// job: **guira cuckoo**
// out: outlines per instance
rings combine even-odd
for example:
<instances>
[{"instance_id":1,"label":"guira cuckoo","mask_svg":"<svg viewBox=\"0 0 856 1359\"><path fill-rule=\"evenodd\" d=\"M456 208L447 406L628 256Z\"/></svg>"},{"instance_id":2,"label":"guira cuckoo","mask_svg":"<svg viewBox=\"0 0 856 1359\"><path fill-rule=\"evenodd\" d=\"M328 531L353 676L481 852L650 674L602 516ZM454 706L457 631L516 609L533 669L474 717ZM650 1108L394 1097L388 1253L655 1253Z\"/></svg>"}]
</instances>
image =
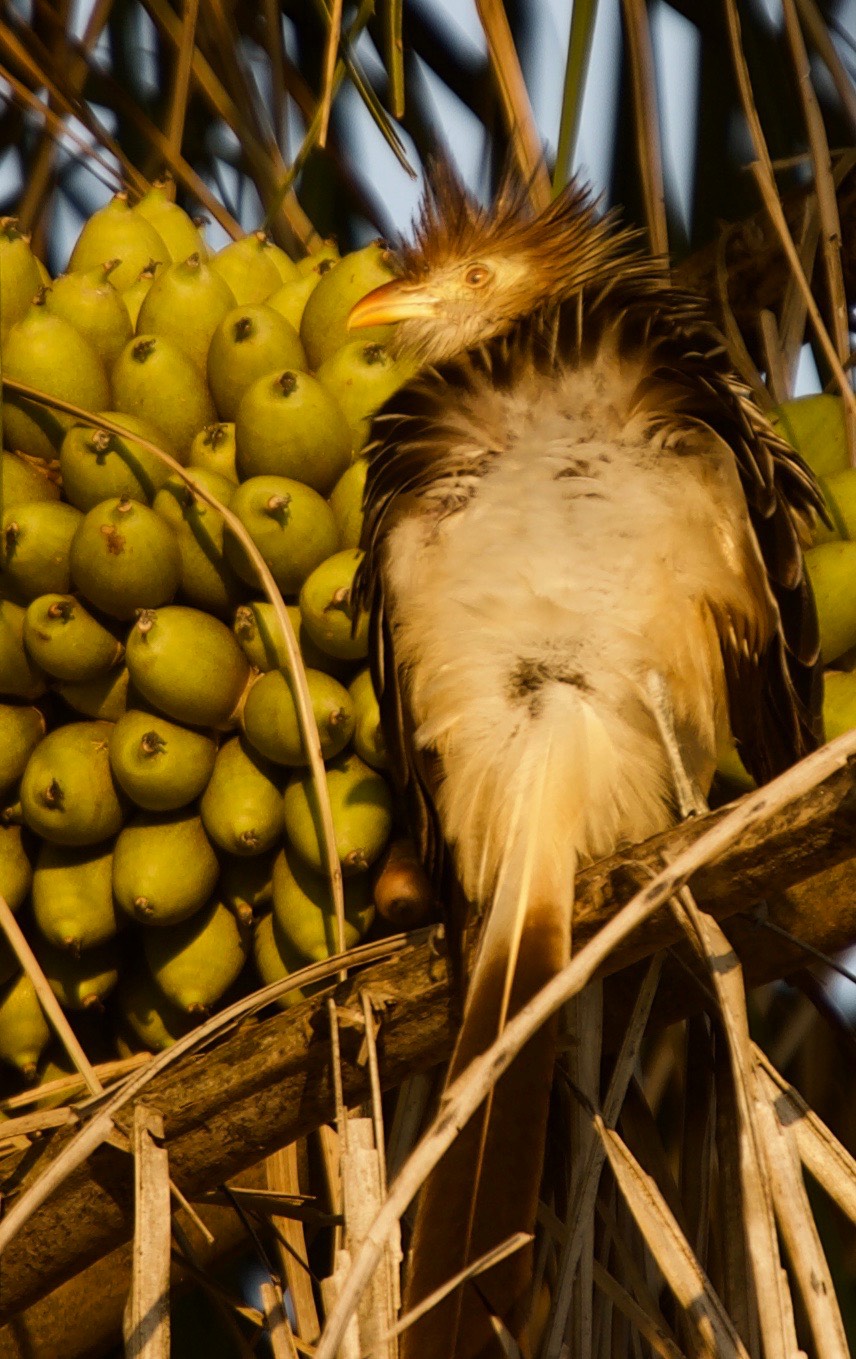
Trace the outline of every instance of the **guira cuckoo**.
<instances>
[{"instance_id":1,"label":"guira cuckoo","mask_svg":"<svg viewBox=\"0 0 856 1359\"><path fill-rule=\"evenodd\" d=\"M438 168L426 192L412 242L398 251L399 276L355 305L351 328L395 322L393 347L421 361L421 371L378 413L369 459L359 596L372 618L372 662L393 770L442 900L462 902L479 924L451 1077L496 1037L507 1018L565 963L571 945L574 875L579 866L667 827L678 814L673 740L689 785L708 792L719 739L731 725L746 766L762 782L811 749L819 739L818 631L800 547L805 525L822 506L811 472L775 432L733 370L702 301L672 286L661 263L641 251L637 234L599 216L584 190L573 184L537 214L529 208L525 188L508 180L490 210L476 204L449 169ZM419 1198L405 1303L410 1308L460 1269L535 1219L556 1036L549 1025L526 1048L428 1181ZM402 1337L404 1359L482 1359L503 1353L487 1314L499 1315L526 1352L526 1301L532 1258L522 1251L433 1310ZM452 942L465 936L458 915L448 922Z\"/></svg>"}]
</instances>

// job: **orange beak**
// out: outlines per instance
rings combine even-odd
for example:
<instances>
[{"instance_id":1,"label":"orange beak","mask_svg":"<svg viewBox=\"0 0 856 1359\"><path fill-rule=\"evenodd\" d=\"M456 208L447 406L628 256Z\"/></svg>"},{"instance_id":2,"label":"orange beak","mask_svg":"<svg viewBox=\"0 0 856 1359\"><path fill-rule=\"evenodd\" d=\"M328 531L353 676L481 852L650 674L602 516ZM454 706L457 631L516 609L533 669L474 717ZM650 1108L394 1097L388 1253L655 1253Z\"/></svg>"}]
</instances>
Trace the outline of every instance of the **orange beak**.
<instances>
[{"instance_id":1,"label":"orange beak","mask_svg":"<svg viewBox=\"0 0 856 1359\"><path fill-rule=\"evenodd\" d=\"M354 305L348 317L348 330L389 324L404 320L435 316L438 300L435 295L418 285L405 284L398 280L393 280L373 290Z\"/></svg>"}]
</instances>

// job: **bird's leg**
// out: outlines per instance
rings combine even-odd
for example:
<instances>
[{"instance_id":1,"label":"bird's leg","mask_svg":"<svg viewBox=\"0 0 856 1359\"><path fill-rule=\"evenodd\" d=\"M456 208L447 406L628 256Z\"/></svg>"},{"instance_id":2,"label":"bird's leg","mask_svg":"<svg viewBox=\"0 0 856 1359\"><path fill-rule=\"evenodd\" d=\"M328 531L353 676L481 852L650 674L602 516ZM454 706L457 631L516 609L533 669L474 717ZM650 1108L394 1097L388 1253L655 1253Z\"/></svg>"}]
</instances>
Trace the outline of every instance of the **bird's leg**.
<instances>
[{"instance_id":1,"label":"bird's leg","mask_svg":"<svg viewBox=\"0 0 856 1359\"><path fill-rule=\"evenodd\" d=\"M676 734L672 710L668 697L667 687L662 675L656 671L649 671L646 676L645 687L651 711L668 758L674 784L676 798L681 819L703 814L709 810L708 803L698 787L688 774L684 764Z\"/></svg>"}]
</instances>

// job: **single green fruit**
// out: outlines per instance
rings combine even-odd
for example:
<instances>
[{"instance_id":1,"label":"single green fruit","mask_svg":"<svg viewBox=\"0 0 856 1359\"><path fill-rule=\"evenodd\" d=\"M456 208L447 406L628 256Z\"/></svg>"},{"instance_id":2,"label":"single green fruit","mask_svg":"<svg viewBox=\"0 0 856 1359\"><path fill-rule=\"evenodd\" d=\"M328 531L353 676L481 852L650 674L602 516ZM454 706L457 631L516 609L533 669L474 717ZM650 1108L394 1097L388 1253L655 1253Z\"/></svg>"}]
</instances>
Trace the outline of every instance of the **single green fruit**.
<instances>
[{"instance_id":1,"label":"single green fruit","mask_svg":"<svg viewBox=\"0 0 856 1359\"><path fill-rule=\"evenodd\" d=\"M273 913L281 935L301 958L309 962L319 962L340 952L338 924L329 882L326 876L312 870L296 855L283 851L276 858L273 870ZM369 875L363 873L347 879L344 890L345 900L343 940L345 949L353 948L364 936L374 920L375 912Z\"/></svg>"},{"instance_id":2,"label":"single green fruit","mask_svg":"<svg viewBox=\"0 0 856 1359\"><path fill-rule=\"evenodd\" d=\"M301 969L306 964L284 938L272 913L268 913L257 922L253 936L253 952L256 969L263 984L267 986L280 981ZM307 998L313 988L304 989L294 988L278 998L276 1003L279 1008L285 1010Z\"/></svg>"},{"instance_id":3,"label":"single green fruit","mask_svg":"<svg viewBox=\"0 0 856 1359\"><path fill-rule=\"evenodd\" d=\"M0 1059L13 1066L30 1082L35 1078L39 1059L50 1038L51 1033L32 983L26 974L20 973L0 989Z\"/></svg>"},{"instance_id":4,"label":"single green fruit","mask_svg":"<svg viewBox=\"0 0 856 1359\"><path fill-rule=\"evenodd\" d=\"M75 712L96 720L115 722L127 711L129 679L127 668L122 664L107 673L83 682L60 682L54 686L56 691Z\"/></svg>"},{"instance_id":5,"label":"single green fruit","mask_svg":"<svg viewBox=\"0 0 856 1359\"><path fill-rule=\"evenodd\" d=\"M301 482L289 478L274 476L252 477L240 485L232 501L231 509L244 525L271 571L278 587L285 594L296 594L305 579L335 549L337 538L332 512L319 494ZM249 584L258 585L255 571L241 544L228 530L225 537L225 555L239 576Z\"/></svg>"},{"instance_id":6,"label":"single green fruit","mask_svg":"<svg viewBox=\"0 0 856 1359\"><path fill-rule=\"evenodd\" d=\"M23 641L25 610L22 606L0 598L0 693L3 697L30 700L37 699L46 692L47 684L43 673L30 658L25 649Z\"/></svg>"},{"instance_id":7,"label":"single green fruit","mask_svg":"<svg viewBox=\"0 0 856 1359\"><path fill-rule=\"evenodd\" d=\"M270 904L272 897L272 875L273 863L277 850L249 857L225 855L221 857L221 870L216 892L219 899L232 909L245 924L251 923L254 917Z\"/></svg>"},{"instance_id":8,"label":"single green fruit","mask_svg":"<svg viewBox=\"0 0 856 1359\"><path fill-rule=\"evenodd\" d=\"M134 438L116 435L97 425L76 424L68 431L62 441L59 458L65 499L85 513L105 500L124 497L150 505L159 488L170 476L170 467ZM148 440L168 453L174 454L166 437L156 425L122 412L105 411L97 413L127 429L130 436L137 435Z\"/></svg>"},{"instance_id":9,"label":"single green fruit","mask_svg":"<svg viewBox=\"0 0 856 1359\"><path fill-rule=\"evenodd\" d=\"M385 346L377 342L358 339L349 342L327 357L317 370L317 379L331 394L344 414L350 429L354 449L362 449L369 440L373 415L396 391L416 373L418 366L415 361L393 358Z\"/></svg>"},{"instance_id":10,"label":"single green fruit","mask_svg":"<svg viewBox=\"0 0 856 1359\"><path fill-rule=\"evenodd\" d=\"M835 536L849 540L856 540L856 468L848 468L821 479L821 487L834 524Z\"/></svg>"},{"instance_id":11,"label":"single green fruit","mask_svg":"<svg viewBox=\"0 0 856 1359\"><path fill-rule=\"evenodd\" d=\"M264 853L281 838L283 831L282 795L273 771L261 757L246 745L241 737L236 736L223 744L218 752L213 772L200 803L200 812L205 829L217 846L233 855L255 855Z\"/></svg>"},{"instance_id":12,"label":"single green fruit","mask_svg":"<svg viewBox=\"0 0 856 1359\"><path fill-rule=\"evenodd\" d=\"M4 796L12 790L22 775L29 757L44 735L46 727L44 716L36 707L7 704L0 704L0 796Z\"/></svg>"},{"instance_id":13,"label":"single green fruit","mask_svg":"<svg viewBox=\"0 0 856 1359\"><path fill-rule=\"evenodd\" d=\"M381 724L380 710L370 671L366 668L354 678L349 686L349 693L354 706L355 726L353 737L354 748L358 756L374 769L386 769L390 763Z\"/></svg>"},{"instance_id":14,"label":"single green fruit","mask_svg":"<svg viewBox=\"0 0 856 1359\"><path fill-rule=\"evenodd\" d=\"M368 467L368 459L360 457L356 459L338 480L329 497L328 502L333 513L339 535L339 545L341 549L358 548L361 542L363 523L363 503Z\"/></svg>"},{"instance_id":15,"label":"single green fruit","mask_svg":"<svg viewBox=\"0 0 856 1359\"><path fill-rule=\"evenodd\" d=\"M338 247L333 239L327 239L318 246L312 252L296 262L296 268L299 276L315 274L321 277L340 261L341 256Z\"/></svg>"},{"instance_id":16,"label":"single green fruit","mask_svg":"<svg viewBox=\"0 0 856 1359\"><path fill-rule=\"evenodd\" d=\"M306 359L298 334L280 314L264 304L239 305L227 313L214 332L208 352L207 371L208 382L221 420L234 421L243 395L256 380L268 374L285 369L306 369Z\"/></svg>"},{"instance_id":17,"label":"single green fruit","mask_svg":"<svg viewBox=\"0 0 856 1359\"><path fill-rule=\"evenodd\" d=\"M180 262L173 263L161 271L150 287L141 305L137 325L137 331L168 338L205 374L210 342L224 316L235 308L236 301L230 288L223 278L201 259L197 252Z\"/></svg>"},{"instance_id":18,"label":"single green fruit","mask_svg":"<svg viewBox=\"0 0 856 1359\"><path fill-rule=\"evenodd\" d=\"M133 325L136 330L141 305L153 281L164 266L162 262L150 260L146 268L141 271L134 283L122 292L122 297L130 316Z\"/></svg>"},{"instance_id":19,"label":"single green fruit","mask_svg":"<svg viewBox=\"0 0 856 1359\"><path fill-rule=\"evenodd\" d=\"M829 665L856 644L856 598L852 585L856 577L856 542L833 542L812 548L805 555L806 566L816 601L819 619L822 660Z\"/></svg>"},{"instance_id":20,"label":"single green fruit","mask_svg":"<svg viewBox=\"0 0 856 1359\"><path fill-rule=\"evenodd\" d=\"M115 404L119 410L159 425L180 463L187 462L192 441L197 432L215 419L216 414L204 377L195 363L171 340L164 336L139 334L125 346L114 366L112 376Z\"/></svg>"},{"instance_id":21,"label":"single green fruit","mask_svg":"<svg viewBox=\"0 0 856 1359\"><path fill-rule=\"evenodd\" d=\"M327 494L351 462L351 435L347 422L335 401L320 383L308 374L287 369L261 377L246 389L235 417L236 465L240 479L269 474L296 478L322 494Z\"/></svg>"},{"instance_id":22,"label":"single green fruit","mask_svg":"<svg viewBox=\"0 0 856 1359\"><path fill-rule=\"evenodd\" d=\"M137 212L128 207L127 194L119 193L105 206L88 219L83 228L69 260L69 271L80 271L94 268L108 260L119 260L112 274L112 285L121 292L130 287L142 271L152 262L165 263L169 262L169 253L161 237L153 225Z\"/></svg>"},{"instance_id":23,"label":"single green fruit","mask_svg":"<svg viewBox=\"0 0 856 1359\"><path fill-rule=\"evenodd\" d=\"M829 395L812 395L783 402L772 415L771 420L778 433L793 446L818 477L825 477L849 466L843 404L840 397Z\"/></svg>"},{"instance_id":24,"label":"single green fruit","mask_svg":"<svg viewBox=\"0 0 856 1359\"><path fill-rule=\"evenodd\" d=\"M394 277L391 254L378 242L373 243L346 256L321 278L307 301L301 322L300 335L312 370L316 370L334 352L353 338L347 326L349 313L358 300L377 287L390 281ZM385 342L393 332L390 326L366 328L361 335L363 342Z\"/></svg>"},{"instance_id":25,"label":"single green fruit","mask_svg":"<svg viewBox=\"0 0 856 1359\"><path fill-rule=\"evenodd\" d=\"M29 605L25 615L23 638L28 652L37 665L56 678L72 682L90 680L111 670L121 659L124 649L121 643L91 615L75 597L68 594L51 593L40 596Z\"/></svg>"},{"instance_id":26,"label":"single green fruit","mask_svg":"<svg viewBox=\"0 0 856 1359\"><path fill-rule=\"evenodd\" d=\"M24 902L32 886L33 870L22 840L22 828L17 825L0 825L0 894L6 901L12 911L16 912Z\"/></svg>"},{"instance_id":27,"label":"single green fruit","mask_svg":"<svg viewBox=\"0 0 856 1359\"><path fill-rule=\"evenodd\" d=\"M345 875L361 872L375 861L383 850L390 833L392 821L392 800L390 790L384 778L352 754L340 757L328 767L327 785L333 818L337 850ZM285 791L284 800L285 829L289 842L305 862L319 873L325 870L320 812L311 772L292 778Z\"/></svg>"},{"instance_id":28,"label":"single green fruit","mask_svg":"<svg viewBox=\"0 0 856 1359\"><path fill-rule=\"evenodd\" d=\"M215 901L186 921L163 929L145 931L143 941L146 958L153 977L164 995L183 1010L192 1013L207 1013L239 975L249 951L248 932L240 926L233 913L223 904Z\"/></svg>"},{"instance_id":29,"label":"single green fruit","mask_svg":"<svg viewBox=\"0 0 856 1359\"><path fill-rule=\"evenodd\" d=\"M242 720L247 739L261 754L278 763L290 766L304 766L310 762L302 741L292 682L281 669L273 669L258 677L247 695ZM307 669L305 677L320 738L322 755L325 760L333 758L343 750L353 735L355 719L354 706L348 691L333 677L319 670Z\"/></svg>"},{"instance_id":30,"label":"single green fruit","mask_svg":"<svg viewBox=\"0 0 856 1359\"><path fill-rule=\"evenodd\" d=\"M268 244L265 256L274 266L277 271L281 285L292 282L300 277L296 264L282 248L271 241Z\"/></svg>"},{"instance_id":31,"label":"single green fruit","mask_svg":"<svg viewBox=\"0 0 856 1359\"><path fill-rule=\"evenodd\" d=\"M122 829L115 843L113 859L113 889L116 901L129 916L147 925L168 926L182 921L201 909L213 890L219 871L218 863L199 816L185 809L161 814L143 813L135 817Z\"/></svg>"},{"instance_id":32,"label":"single green fruit","mask_svg":"<svg viewBox=\"0 0 856 1359\"><path fill-rule=\"evenodd\" d=\"M224 247L211 258L211 267L228 283L239 306L262 302L281 285L282 280L279 269L271 256L275 248L266 233L257 231Z\"/></svg>"},{"instance_id":33,"label":"single green fruit","mask_svg":"<svg viewBox=\"0 0 856 1359\"><path fill-rule=\"evenodd\" d=\"M30 248L29 238L20 231L16 219L11 217L0 217L0 336L4 339L10 327L23 317L41 285L41 279L37 261Z\"/></svg>"},{"instance_id":34,"label":"single green fruit","mask_svg":"<svg viewBox=\"0 0 856 1359\"><path fill-rule=\"evenodd\" d=\"M298 333L307 301L314 290L321 275L315 271L296 275L293 280L286 282L266 299L266 304L281 314Z\"/></svg>"},{"instance_id":35,"label":"single green fruit","mask_svg":"<svg viewBox=\"0 0 856 1359\"><path fill-rule=\"evenodd\" d=\"M135 205L131 212L142 217L154 227L167 249L172 261L183 261L196 252L203 261L207 258L208 252L201 234L190 215L174 202L174 183L170 176L165 176L153 184L148 191Z\"/></svg>"},{"instance_id":36,"label":"single green fruit","mask_svg":"<svg viewBox=\"0 0 856 1359\"><path fill-rule=\"evenodd\" d=\"M161 517L148 507L124 497L107 499L85 515L73 539L70 556L72 577L75 585L95 607L117 619L131 619L137 610L152 608L168 602L178 590L181 568L180 550L173 531Z\"/></svg>"},{"instance_id":37,"label":"single green fruit","mask_svg":"<svg viewBox=\"0 0 856 1359\"><path fill-rule=\"evenodd\" d=\"M9 510L20 504L36 501L57 501L60 495L59 486L45 463L3 451L0 455L0 506L4 510Z\"/></svg>"},{"instance_id":38,"label":"single green fruit","mask_svg":"<svg viewBox=\"0 0 856 1359\"><path fill-rule=\"evenodd\" d=\"M847 672L827 671L824 676L824 689L823 710L824 724L827 741L856 728L856 672Z\"/></svg>"},{"instance_id":39,"label":"single green fruit","mask_svg":"<svg viewBox=\"0 0 856 1359\"><path fill-rule=\"evenodd\" d=\"M26 824L45 839L64 846L89 846L115 835L123 821L123 806L112 777L108 754L111 723L94 721L72 723L56 729L43 738L28 761L21 783L21 801Z\"/></svg>"},{"instance_id":40,"label":"single green fruit","mask_svg":"<svg viewBox=\"0 0 856 1359\"><path fill-rule=\"evenodd\" d=\"M180 590L184 599L193 606L218 615L229 616L246 593L245 587L235 574L224 555L224 520L219 512L193 493L182 479L173 475L155 497L154 508L171 526L175 534L181 558ZM193 469L194 483L228 507L236 490L234 483L213 470Z\"/></svg>"},{"instance_id":41,"label":"single green fruit","mask_svg":"<svg viewBox=\"0 0 856 1359\"><path fill-rule=\"evenodd\" d=\"M130 973L123 975L114 997L115 1010L120 1019L149 1050L156 1053L166 1050L198 1024L201 1017L192 1017L168 1000L159 989L146 967L140 967Z\"/></svg>"},{"instance_id":42,"label":"single green fruit","mask_svg":"<svg viewBox=\"0 0 856 1359\"><path fill-rule=\"evenodd\" d=\"M110 260L87 270L68 273L61 276L52 283L46 293L45 306L49 313L60 316L76 328L89 342L98 354L108 373L118 355L133 333L133 327L126 305L109 277L120 261Z\"/></svg>"},{"instance_id":43,"label":"single green fruit","mask_svg":"<svg viewBox=\"0 0 856 1359\"><path fill-rule=\"evenodd\" d=\"M218 620L198 610L181 606L172 606L158 611L144 610L131 631L126 647L126 661L133 683L145 699L169 717L195 726L216 727L227 723L234 712L249 677L249 666L240 648L228 628Z\"/></svg>"},{"instance_id":44,"label":"single green fruit","mask_svg":"<svg viewBox=\"0 0 856 1359\"><path fill-rule=\"evenodd\" d=\"M300 593L301 613L309 636L322 650L342 659L359 660L368 655L368 615L364 612L358 614L355 627L352 600L353 579L364 554L360 551L348 549L331 555L319 565L305 581Z\"/></svg>"},{"instance_id":45,"label":"single green fruit","mask_svg":"<svg viewBox=\"0 0 856 1359\"><path fill-rule=\"evenodd\" d=\"M114 940L87 950L76 956L64 948L58 948L43 940L37 942L35 950L38 961L56 997L64 1008L76 1011L102 1009L102 1002L118 983L120 970L120 952Z\"/></svg>"},{"instance_id":46,"label":"single green fruit","mask_svg":"<svg viewBox=\"0 0 856 1359\"><path fill-rule=\"evenodd\" d=\"M196 435L191 446L189 466L216 472L237 485L235 430L234 424L230 422L219 422L207 426Z\"/></svg>"},{"instance_id":47,"label":"single green fruit","mask_svg":"<svg viewBox=\"0 0 856 1359\"><path fill-rule=\"evenodd\" d=\"M175 724L162 717L131 708L117 722L111 734L109 752L111 767L118 783L137 805L147 811L165 812L184 807L202 793L213 771L217 748L215 742L208 736Z\"/></svg>"},{"instance_id":48,"label":"single green fruit","mask_svg":"<svg viewBox=\"0 0 856 1359\"><path fill-rule=\"evenodd\" d=\"M71 584L70 546L82 517L79 510L70 505L57 501L36 501L9 509L3 514L3 564L0 573L0 586L22 602L28 602L43 594L68 592Z\"/></svg>"},{"instance_id":49,"label":"single green fruit","mask_svg":"<svg viewBox=\"0 0 856 1359\"><path fill-rule=\"evenodd\" d=\"M112 888L112 842L89 848L69 848L46 842L40 846L33 876L32 893L33 915L41 934L51 943L74 953L94 947L116 936L122 921L115 904Z\"/></svg>"}]
</instances>

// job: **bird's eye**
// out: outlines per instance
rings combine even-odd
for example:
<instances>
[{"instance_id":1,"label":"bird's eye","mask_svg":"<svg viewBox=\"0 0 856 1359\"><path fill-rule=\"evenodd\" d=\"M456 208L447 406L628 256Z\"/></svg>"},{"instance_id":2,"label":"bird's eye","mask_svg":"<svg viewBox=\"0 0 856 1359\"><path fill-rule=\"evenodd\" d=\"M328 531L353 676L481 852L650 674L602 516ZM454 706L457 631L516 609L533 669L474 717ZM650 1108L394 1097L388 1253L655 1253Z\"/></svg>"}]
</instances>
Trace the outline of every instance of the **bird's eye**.
<instances>
[{"instance_id":1,"label":"bird's eye","mask_svg":"<svg viewBox=\"0 0 856 1359\"><path fill-rule=\"evenodd\" d=\"M468 286L476 288L483 286L487 283L490 277L490 271L485 265L479 264L474 264L468 268L464 276L464 281Z\"/></svg>"}]
</instances>

